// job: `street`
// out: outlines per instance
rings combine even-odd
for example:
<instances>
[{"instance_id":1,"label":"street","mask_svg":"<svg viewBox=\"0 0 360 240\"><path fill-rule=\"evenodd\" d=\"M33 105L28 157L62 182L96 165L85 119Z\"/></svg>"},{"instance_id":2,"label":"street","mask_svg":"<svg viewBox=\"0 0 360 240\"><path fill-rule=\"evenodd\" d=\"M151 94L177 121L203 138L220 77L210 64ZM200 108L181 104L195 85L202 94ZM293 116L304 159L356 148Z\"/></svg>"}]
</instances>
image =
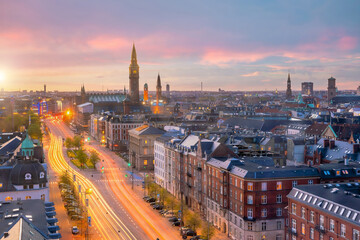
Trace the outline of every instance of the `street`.
<instances>
[{"instance_id":1,"label":"street","mask_svg":"<svg viewBox=\"0 0 360 240\"><path fill-rule=\"evenodd\" d=\"M103 174L96 170L78 170L67 158L65 149L63 149L62 139L73 135L70 129L62 122L45 121L51 132L51 140L48 154L50 166L55 172L60 173L68 169L71 173L76 175L76 184L80 184L82 189L93 188L93 194L89 195L89 214L92 218L92 223L96 229L99 234L104 239L181 239L177 228L171 226L167 219L160 216L157 211L152 210L147 203L142 200L142 194L137 191L138 194L131 190L131 184L128 178L126 180L125 176L127 169L125 161L109 150L94 143L85 145L86 149L93 149L97 151L103 161L100 163L106 168Z\"/></svg>"}]
</instances>

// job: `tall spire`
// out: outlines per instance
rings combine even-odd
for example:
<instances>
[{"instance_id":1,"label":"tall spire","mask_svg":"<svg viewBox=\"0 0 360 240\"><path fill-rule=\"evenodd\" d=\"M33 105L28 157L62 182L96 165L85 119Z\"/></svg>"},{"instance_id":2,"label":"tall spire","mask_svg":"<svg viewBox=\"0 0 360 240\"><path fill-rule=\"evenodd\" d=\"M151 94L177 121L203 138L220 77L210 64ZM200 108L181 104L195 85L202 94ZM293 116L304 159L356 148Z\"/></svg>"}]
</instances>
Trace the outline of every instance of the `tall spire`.
<instances>
[{"instance_id":1,"label":"tall spire","mask_svg":"<svg viewBox=\"0 0 360 240\"><path fill-rule=\"evenodd\" d=\"M160 87L161 89L161 82L159 73L158 72L157 83L157 87Z\"/></svg>"},{"instance_id":2,"label":"tall spire","mask_svg":"<svg viewBox=\"0 0 360 240\"><path fill-rule=\"evenodd\" d=\"M287 86L286 95L286 99L289 100L292 98L291 83L290 77L290 73L288 73Z\"/></svg>"},{"instance_id":3,"label":"tall spire","mask_svg":"<svg viewBox=\"0 0 360 240\"><path fill-rule=\"evenodd\" d=\"M131 57L131 64L137 65L137 56L134 42L133 45Z\"/></svg>"}]
</instances>

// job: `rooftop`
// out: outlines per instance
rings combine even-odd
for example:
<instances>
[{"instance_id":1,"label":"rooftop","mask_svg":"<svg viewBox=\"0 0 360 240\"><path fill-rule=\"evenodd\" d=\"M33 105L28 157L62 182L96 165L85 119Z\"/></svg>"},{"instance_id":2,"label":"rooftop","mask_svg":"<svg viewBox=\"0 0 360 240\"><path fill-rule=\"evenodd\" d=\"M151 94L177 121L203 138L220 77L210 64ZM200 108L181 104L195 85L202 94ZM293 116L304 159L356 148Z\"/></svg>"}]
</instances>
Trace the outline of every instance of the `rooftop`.
<instances>
[{"instance_id":1,"label":"rooftop","mask_svg":"<svg viewBox=\"0 0 360 240\"><path fill-rule=\"evenodd\" d=\"M353 223L360 226L360 183L356 182L354 183L332 184L302 185L299 185L293 188L291 192L289 193L288 198L295 200L317 209L320 211L325 212L334 216Z\"/></svg>"}]
</instances>

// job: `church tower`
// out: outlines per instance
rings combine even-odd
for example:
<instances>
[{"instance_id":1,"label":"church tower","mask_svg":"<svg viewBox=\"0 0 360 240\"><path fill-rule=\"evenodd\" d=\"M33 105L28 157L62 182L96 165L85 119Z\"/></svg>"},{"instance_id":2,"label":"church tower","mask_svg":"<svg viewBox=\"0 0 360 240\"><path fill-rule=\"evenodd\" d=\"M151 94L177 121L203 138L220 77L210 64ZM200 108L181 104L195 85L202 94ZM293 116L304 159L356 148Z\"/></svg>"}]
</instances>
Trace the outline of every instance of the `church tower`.
<instances>
[{"instance_id":1,"label":"church tower","mask_svg":"<svg viewBox=\"0 0 360 240\"><path fill-rule=\"evenodd\" d=\"M333 99L336 95L336 80L335 78L331 76L328 80L328 101L330 104L332 97Z\"/></svg>"},{"instance_id":2,"label":"church tower","mask_svg":"<svg viewBox=\"0 0 360 240\"><path fill-rule=\"evenodd\" d=\"M290 77L290 73L288 73L287 87L286 94L286 99L289 100L292 98L291 83Z\"/></svg>"},{"instance_id":3,"label":"church tower","mask_svg":"<svg viewBox=\"0 0 360 240\"><path fill-rule=\"evenodd\" d=\"M81 102L82 104L86 102L86 96L85 87L86 86L82 85L81 90Z\"/></svg>"},{"instance_id":4,"label":"church tower","mask_svg":"<svg viewBox=\"0 0 360 240\"><path fill-rule=\"evenodd\" d=\"M161 100L161 88L162 90L160 76L158 73L157 83L156 90L156 97L157 103L158 105L160 98Z\"/></svg>"},{"instance_id":5,"label":"church tower","mask_svg":"<svg viewBox=\"0 0 360 240\"><path fill-rule=\"evenodd\" d=\"M146 103L148 100L148 85L146 82L144 85L144 97L143 99Z\"/></svg>"},{"instance_id":6,"label":"church tower","mask_svg":"<svg viewBox=\"0 0 360 240\"><path fill-rule=\"evenodd\" d=\"M138 103L139 101L139 66L137 63L137 58L135 46L133 43L133 47L131 57L131 63L129 67L129 96L132 103Z\"/></svg>"}]
</instances>

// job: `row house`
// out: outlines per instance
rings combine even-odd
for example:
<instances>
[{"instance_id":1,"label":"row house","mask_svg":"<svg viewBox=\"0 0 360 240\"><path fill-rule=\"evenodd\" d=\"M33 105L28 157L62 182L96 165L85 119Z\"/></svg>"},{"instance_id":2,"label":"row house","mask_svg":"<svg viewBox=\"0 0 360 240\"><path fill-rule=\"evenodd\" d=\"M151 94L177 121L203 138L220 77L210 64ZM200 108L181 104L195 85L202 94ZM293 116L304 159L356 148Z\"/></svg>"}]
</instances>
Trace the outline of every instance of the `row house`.
<instances>
[{"instance_id":1,"label":"row house","mask_svg":"<svg viewBox=\"0 0 360 240\"><path fill-rule=\"evenodd\" d=\"M289 224L286 228L286 239L293 240L301 239L320 240L325 240L345 239L360 240L360 207L359 203L360 195L360 183L354 182L355 183L329 184L324 184L301 186L295 186L288 196Z\"/></svg>"},{"instance_id":2,"label":"row house","mask_svg":"<svg viewBox=\"0 0 360 240\"><path fill-rule=\"evenodd\" d=\"M245 157L241 158L211 158L207 163L207 190L205 200L207 204L207 220L211 222L234 239L254 240L257 239L274 239L279 240L284 239L284 235L287 200L286 196L291 190L295 186L299 184L312 184L320 182L318 171L314 168L303 166L297 167L293 166L289 167L284 167L275 166L272 158L266 157Z\"/></svg>"},{"instance_id":3,"label":"row house","mask_svg":"<svg viewBox=\"0 0 360 240\"><path fill-rule=\"evenodd\" d=\"M125 147L129 145L129 130L139 127L143 125L143 120L141 119L136 119L132 116L125 116L127 115L121 116L115 115L110 118L106 123L105 130L105 132L107 147L112 150L120 150L121 147Z\"/></svg>"}]
</instances>

